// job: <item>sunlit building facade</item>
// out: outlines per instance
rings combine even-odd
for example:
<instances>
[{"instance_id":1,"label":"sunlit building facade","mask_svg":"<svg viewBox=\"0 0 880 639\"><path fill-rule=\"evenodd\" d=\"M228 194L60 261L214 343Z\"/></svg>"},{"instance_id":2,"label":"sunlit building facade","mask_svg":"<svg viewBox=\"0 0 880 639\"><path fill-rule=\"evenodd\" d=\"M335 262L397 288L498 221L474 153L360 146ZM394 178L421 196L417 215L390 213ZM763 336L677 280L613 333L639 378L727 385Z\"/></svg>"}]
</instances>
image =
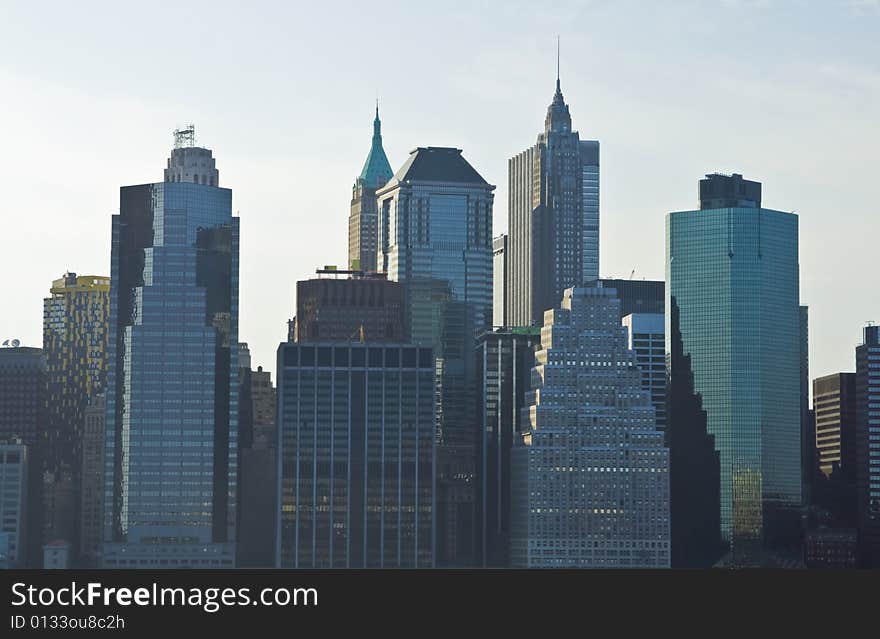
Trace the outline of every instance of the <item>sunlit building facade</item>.
<instances>
[{"instance_id":1,"label":"sunlit building facade","mask_svg":"<svg viewBox=\"0 0 880 639\"><path fill-rule=\"evenodd\" d=\"M511 566L527 568L581 567L586 568L667 568L670 564L669 456L657 427L649 393L643 389L635 354L628 348L626 332L619 319L619 303L612 288L588 287L567 289L560 308L547 311L521 421L523 430L512 454L511 521Z\"/></svg>"},{"instance_id":2,"label":"sunlit building facade","mask_svg":"<svg viewBox=\"0 0 880 639\"><path fill-rule=\"evenodd\" d=\"M78 499L81 491L82 442L84 433L85 411L92 397L103 390L106 381L108 332L110 297L110 278L105 276L82 276L69 272L52 283L49 297L43 300L43 350L46 360L47 388L47 439L44 484L48 504L53 505L44 512L44 541L67 539L75 549L79 544L80 511Z\"/></svg>"}]
</instances>

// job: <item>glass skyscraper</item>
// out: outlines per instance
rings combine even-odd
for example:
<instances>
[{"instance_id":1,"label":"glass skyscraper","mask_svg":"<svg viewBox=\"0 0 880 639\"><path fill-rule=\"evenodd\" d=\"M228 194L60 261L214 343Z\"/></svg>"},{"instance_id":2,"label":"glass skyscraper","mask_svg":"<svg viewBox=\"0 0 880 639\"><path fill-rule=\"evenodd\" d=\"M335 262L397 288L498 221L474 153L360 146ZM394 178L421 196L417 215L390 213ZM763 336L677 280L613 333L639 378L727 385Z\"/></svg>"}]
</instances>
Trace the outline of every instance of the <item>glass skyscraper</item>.
<instances>
[{"instance_id":1,"label":"glass skyscraper","mask_svg":"<svg viewBox=\"0 0 880 639\"><path fill-rule=\"evenodd\" d=\"M416 148L391 180L377 192L379 211L379 270L386 271L390 280L401 282L429 279L446 280L449 284L453 298L473 305L477 329L490 322L492 314L493 238L492 233L493 187L462 156L460 149L440 147Z\"/></svg>"},{"instance_id":2,"label":"glass skyscraper","mask_svg":"<svg viewBox=\"0 0 880 639\"><path fill-rule=\"evenodd\" d=\"M278 433L280 466L279 487L280 498L276 550L276 566L285 568L426 568L434 566L434 397L434 358L431 349L400 343L311 342L281 344L278 350Z\"/></svg>"},{"instance_id":3,"label":"glass skyscraper","mask_svg":"<svg viewBox=\"0 0 880 639\"><path fill-rule=\"evenodd\" d=\"M760 183L743 180L741 176L710 175L700 183L701 209L668 213L666 220L666 254L667 308L677 312L667 314L667 344L673 343L669 336L680 332L683 354L691 369L671 363L671 385L685 384L692 370L694 391L701 396L709 431L720 454L721 474L720 489L722 538L730 545L732 565L750 565L760 561L761 546L789 535L795 510L801 503L801 413L798 220L795 214L761 208Z\"/></svg>"},{"instance_id":4,"label":"glass skyscraper","mask_svg":"<svg viewBox=\"0 0 880 639\"><path fill-rule=\"evenodd\" d=\"M193 128L176 132L177 139L162 182L121 188L119 214L113 216L112 235L109 365L106 400L104 566L149 568L194 567L231 567L234 563L237 466L238 364L238 279L239 219L232 216L231 190L219 187L219 175L210 150L195 146Z\"/></svg>"},{"instance_id":5,"label":"glass skyscraper","mask_svg":"<svg viewBox=\"0 0 880 639\"><path fill-rule=\"evenodd\" d=\"M492 322L493 290L493 252L492 217L494 188L464 159L460 149L440 147L416 148L391 180L377 192L379 203L379 268L387 272L389 279L404 283L407 332L413 343L432 347L436 365L437 391L436 417L437 457L437 564L443 566L471 565L475 560L475 525L476 511L474 484L477 421L474 408L475 386L473 346L476 334Z\"/></svg>"}]
</instances>

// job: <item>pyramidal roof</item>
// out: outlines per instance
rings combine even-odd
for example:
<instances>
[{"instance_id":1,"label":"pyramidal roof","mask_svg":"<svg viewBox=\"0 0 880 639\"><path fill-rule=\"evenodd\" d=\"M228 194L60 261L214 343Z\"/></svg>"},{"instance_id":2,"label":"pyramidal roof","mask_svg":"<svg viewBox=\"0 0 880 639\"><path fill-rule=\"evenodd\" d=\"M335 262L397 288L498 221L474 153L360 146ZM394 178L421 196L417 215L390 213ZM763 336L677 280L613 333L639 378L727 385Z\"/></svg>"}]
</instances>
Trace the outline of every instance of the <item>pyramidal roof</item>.
<instances>
[{"instance_id":1,"label":"pyramidal roof","mask_svg":"<svg viewBox=\"0 0 880 639\"><path fill-rule=\"evenodd\" d=\"M410 156L393 177L392 182L416 181L473 184L488 184L484 178L463 158L461 149L446 147L419 147L410 152Z\"/></svg>"},{"instance_id":2,"label":"pyramidal roof","mask_svg":"<svg viewBox=\"0 0 880 639\"><path fill-rule=\"evenodd\" d=\"M382 145L381 128L381 122L379 118L378 105L377 101L374 123L373 127L374 131L370 150L358 179L371 188L378 188L385 184L392 177L393 172Z\"/></svg>"}]
</instances>

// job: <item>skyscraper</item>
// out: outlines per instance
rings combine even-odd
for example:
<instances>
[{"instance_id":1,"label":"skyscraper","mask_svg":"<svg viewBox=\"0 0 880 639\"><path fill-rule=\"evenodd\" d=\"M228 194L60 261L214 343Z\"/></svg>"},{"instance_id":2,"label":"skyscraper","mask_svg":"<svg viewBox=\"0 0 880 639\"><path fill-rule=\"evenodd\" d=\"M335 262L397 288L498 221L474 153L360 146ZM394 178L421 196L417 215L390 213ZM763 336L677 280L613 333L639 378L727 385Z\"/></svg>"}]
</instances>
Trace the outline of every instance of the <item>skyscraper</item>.
<instances>
[{"instance_id":1,"label":"skyscraper","mask_svg":"<svg viewBox=\"0 0 880 639\"><path fill-rule=\"evenodd\" d=\"M594 140L580 141L579 148L581 164L581 183L583 214L582 258L583 264L583 282L589 282L599 278L599 231L600 217L599 213L600 199L599 189L600 185L599 164L599 142Z\"/></svg>"},{"instance_id":2,"label":"skyscraper","mask_svg":"<svg viewBox=\"0 0 880 639\"><path fill-rule=\"evenodd\" d=\"M474 309L477 330L492 320L492 215L494 186L488 184L462 156L460 149L441 147L421 147L412 151L408 159L387 184L377 191L379 206L379 249L380 269L388 273L388 279L408 284L413 280L435 279L448 281L454 299L469 303Z\"/></svg>"},{"instance_id":3,"label":"skyscraper","mask_svg":"<svg viewBox=\"0 0 880 639\"><path fill-rule=\"evenodd\" d=\"M612 289L593 287L567 289L560 308L547 311L522 419L523 431L512 455L511 524L511 562L514 567L670 567L669 456L657 427L649 393L641 389L641 375L619 319L619 303Z\"/></svg>"},{"instance_id":4,"label":"skyscraper","mask_svg":"<svg viewBox=\"0 0 880 639\"><path fill-rule=\"evenodd\" d=\"M437 456L437 564L443 566L471 565L475 560L475 530L476 508L474 488L475 448L478 427L474 408L475 386L473 347L476 334L492 322L493 289L492 209L494 190L462 156L460 149L440 147L416 148L391 180L378 191L380 258L388 277L405 285L406 324L411 341L432 348L436 366L437 394L436 418Z\"/></svg>"},{"instance_id":5,"label":"skyscraper","mask_svg":"<svg viewBox=\"0 0 880 639\"><path fill-rule=\"evenodd\" d=\"M219 187L219 174L210 150L195 145L193 126L175 133L176 142L165 172L165 182L124 187L120 190L120 213L113 217L112 236L109 364L106 404L104 563L105 567L231 567L234 562L237 481L238 347L238 276L239 220L231 214L231 190Z\"/></svg>"},{"instance_id":6,"label":"skyscraper","mask_svg":"<svg viewBox=\"0 0 880 639\"><path fill-rule=\"evenodd\" d=\"M783 544L796 534L797 510L801 503L801 380L798 263L798 218L794 214L760 208L760 183L742 180L740 176L709 175L700 182L700 209L668 213L666 221L666 253L667 309L676 306L678 326L668 326L667 335L679 330L688 367L678 367L672 362L671 385L685 383L692 372L694 391L701 396L708 426L721 457L721 519L723 540L730 545L732 565L750 565L762 561L762 543ZM711 208L720 202L723 208Z\"/></svg>"},{"instance_id":7,"label":"skyscraper","mask_svg":"<svg viewBox=\"0 0 880 639\"><path fill-rule=\"evenodd\" d=\"M871 324L863 328L863 343L856 348L856 453L857 501L860 560L862 565L875 568L880 567L880 447L876 442L880 441L880 386L880 326Z\"/></svg>"},{"instance_id":8,"label":"skyscraper","mask_svg":"<svg viewBox=\"0 0 880 639\"><path fill-rule=\"evenodd\" d=\"M578 132L573 131L569 108L565 103L557 74L556 91L546 114L544 131L538 135L537 143L509 160L508 177L509 199L508 210L507 323L511 325L541 325L544 311L556 306L567 288L598 278L599 252L599 142L581 141Z\"/></svg>"},{"instance_id":9,"label":"skyscraper","mask_svg":"<svg viewBox=\"0 0 880 639\"><path fill-rule=\"evenodd\" d=\"M277 352L280 464L276 566L286 568L424 568L434 566L434 360L431 349L396 343L376 344L319 342L281 344Z\"/></svg>"},{"instance_id":10,"label":"skyscraper","mask_svg":"<svg viewBox=\"0 0 880 639\"><path fill-rule=\"evenodd\" d=\"M240 376L239 399L239 478L238 521L236 535L236 567L266 568L275 565L275 542L277 499L277 450L275 421L276 413L276 394L271 379L271 374L260 366L255 370L251 369L250 353L246 343L239 343L239 368Z\"/></svg>"},{"instance_id":11,"label":"skyscraper","mask_svg":"<svg viewBox=\"0 0 880 639\"><path fill-rule=\"evenodd\" d=\"M27 492L28 498L26 527L28 531L23 556L26 561L26 567L37 568L42 565L42 532L43 501L42 496L43 462L46 439L46 375L45 360L41 349L17 346L8 347L4 344L0 349L0 440L20 439L28 449L28 481Z\"/></svg>"},{"instance_id":12,"label":"skyscraper","mask_svg":"<svg viewBox=\"0 0 880 639\"><path fill-rule=\"evenodd\" d=\"M106 381L110 278L98 276L80 276L70 271L52 283L49 297L44 299L43 326L43 351L46 358L48 415L44 489L48 504L52 505L44 514L44 541L64 539L70 542L73 550L79 550L82 443L86 409L91 398L103 390Z\"/></svg>"},{"instance_id":13,"label":"skyscraper","mask_svg":"<svg viewBox=\"0 0 880 639\"><path fill-rule=\"evenodd\" d=\"M510 521L510 456L512 447L521 430L520 421L534 361L534 351L540 344L540 329L536 327L501 328L483 333L476 342L476 378L479 385L477 412L480 422L476 459L477 549L477 565L491 567L507 567L509 563Z\"/></svg>"},{"instance_id":14,"label":"skyscraper","mask_svg":"<svg viewBox=\"0 0 880 639\"><path fill-rule=\"evenodd\" d=\"M102 550L104 506L104 468L105 414L106 408L104 394L99 394L93 398L84 412L84 425L82 437L82 465L79 497L80 501L80 547L79 552L81 560L86 566L96 567Z\"/></svg>"},{"instance_id":15,"label":"skyscraper","mask_svg":"<svg viewBox=\"0 0 880 639\"><path fill-rule=\"evenodd\" d=\"M807 508L813 501L812 494L818 455L816 447L815 419L810 409L809 336L809 307L802 304L799 308L800 384L801 457L802 491L802 502Z\"/></svg>"},{"instance_id":16,"label":"skyscraper","mask_svg":"<svg viewBox=\"0 0 880 639\"><path fill-rule=\"evenodd\" d=\"M296 293L295 341L299 342L316 341L405 341L403 285L379 275L367 275L360 271L319 270L317 278L297 282Z\"/></svg>"},{"instance_id":17,"label":"skyscraper","mask_svg":"<svg viewBox=\"0 0 880 639\"><path fill-rule=\"evenodd\" d=\"M812 445L818 449L818 469L828 478L834 473L840 473L841 478L845 477L851 482L855 482L856 470L856 393L855 389L856 377L855 373L837 373L813 379L813 402L815 409L815 439Z\"/></svg>"},{"instance_id":18,"label":"skyscraper","mask_svg":"<svg viewBox=\"0 0 880 639\"><path fill-rule=\"evenodd\" d=\"M508 234L503 234L493 238L493 317L492 326L503 327L507 326L506 312L507 276L507 248Z\"/></svg>"},{"instance_id":19,"label":"skyscraper","mask_svg":"<svg viewBox=\"0 0 880 639\"><path fill-rule=\"evenodd\" d=\"M29 501L28 496L28 446L24 444L21 438L0 439L0 536L5 537L5 552L0 553L0 566L11 568L22 568L27 566L27 557L28 535L32 533L27 529Z\"/></svg>"},{"instance_id":20,"label":"skyscraper","mask_svg":"<svg viewBox=\"0 0 880 639\"><path fill-rule=\"evenodd\" d=\"M355 180L353 187L349 220L349 268L355 270L372 271L377 268L377 231L378 225L376 190L385 185L393 174L382 145L381 128L377 101L373 130L372 144L361 173Z\"/></svg>"},{"instance_id":21,"label":"skyscraper","mask_svg":"<svg viewBox=\"0 0 880 639\"><path fill-rule=\"evenodd\" d=\"M631 313L624 316L621 321L627 332L628 348L636 354L637 364L642 374L642 388L650 393L652 405L654 405L657 428L665 431L666 423L666 394L667 378L666 367L665 322L663 314L640 313Z\"/></svg>"}]
</instances>

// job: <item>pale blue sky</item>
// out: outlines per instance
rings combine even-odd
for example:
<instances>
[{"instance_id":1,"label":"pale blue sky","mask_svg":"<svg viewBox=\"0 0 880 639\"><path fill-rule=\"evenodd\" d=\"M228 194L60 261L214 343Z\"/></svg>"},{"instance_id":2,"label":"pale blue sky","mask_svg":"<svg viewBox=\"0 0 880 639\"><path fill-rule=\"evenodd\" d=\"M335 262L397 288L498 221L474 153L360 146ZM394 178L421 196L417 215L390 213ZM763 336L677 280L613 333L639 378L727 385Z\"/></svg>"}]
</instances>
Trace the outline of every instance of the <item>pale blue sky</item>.
<instances>
[{"instance_id":1,"label":"pale blue sky","mask_svg":"<svg viewBox=\"0 0 880 639\"><path fill-rule=\"evenodd\" d=\"M0 338L17 337L30 346L41 344L41 306L51 282L68 269L84 274L109 274L111 214L118 210L118 186L160 180L175 128L194 121L199 142L214 150L222 185L233 189L233 206L241 213L241 340L250 342L255 362L274 370L275 350L293 313L295 284L323 264L345 264L350 187L369 149L374 98L379 94L386 151L395 170L414 146L455 145L496 189L495 231L507 229L507 158L534 143L554 88L556 34L562 41L562 88L580 136L602 141L601 271L604 276L663 278L664 213L695 207L697 180L709 171L738 172L764 183L764 206L800 213L801 300L811 307L811 377L853 367L853 348L867 319L880 320L877 259L880 126L880 4L877 0L664 2L361 2L353 3L211 2L117 2L37 3L0 0L0 184L3 204L0 261L5 286Z\"/></svg>"}]
</instances>

